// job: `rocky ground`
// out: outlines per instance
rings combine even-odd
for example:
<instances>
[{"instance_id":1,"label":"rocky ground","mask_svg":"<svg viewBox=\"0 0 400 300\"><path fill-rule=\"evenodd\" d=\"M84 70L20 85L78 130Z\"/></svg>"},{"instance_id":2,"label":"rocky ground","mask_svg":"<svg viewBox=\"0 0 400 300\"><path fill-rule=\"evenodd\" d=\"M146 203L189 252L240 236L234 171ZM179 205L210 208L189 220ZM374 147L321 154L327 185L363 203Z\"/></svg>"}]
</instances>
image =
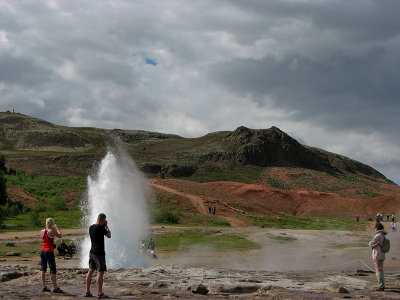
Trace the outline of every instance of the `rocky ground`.
<instances>
[{"instance_id":1,"label":"rocky ground","mask_svg":"<svg viewBox=\"0 0 400 300\"><path fill-rule=\"evenodd\" d=\"M240 234L261 245L261 249L244 252L237 251L218 253L210 249L195 248L187 252L170 254L158 253L159 259L149 261L149 266L141 268L110 270L105 274L104 291L110 297L116 299L207 299L329 299L353 298L358 299L400 299L400 293L400 260L398 232L390 233L392 248L385 261L385 265L387 288L385 292L375 292L370 290L377 285L375 275L369 268L372 264L370 249L365 245L373 234L370 229L365 232L286 230L275 230L250 227L220 229L225 233ZM62 295L40 292L38 258L8 257L1 259L0 270L0 298L9 299L60 299L83 298L86 269L80 268L78 256L69 260L57 259L59 285L67 292ZM4 233L1 240L30 240L33 233ZM175 228L159 228L153 228L154 233L166 230L179 230ZM67 234L80 236L81 231L71 231ZM92 292L96 292L94 280Z\"/></svg>"},{"instance_id":2,"label":"rocky ground","mask_svg":"<svg viewBox=\"0 0 400 300\"><path fill-rule=\"evenodd\" d=\"M387 290L383 292L372 292L370 288L375 286L376 279L374 274L360 271L350 272L312 272L308 271L294 272L241 271L228 269L171 265L157 265L145 268L111 270L105 275L104 290L110 298L119 299L191 299L195 298L226 299L321 299L326 298L331 299L354 298L372 299L376 298L389 299L399 299L400 293L398 286L400 277L393 277L387 278ZM42 293L39 284L39 273L36 267L16 265L0 265L1 274L0 297L6 299L31 299L35 298L48 299L60 299L83 298L86 269L76 268L60 268L58 275L59 283L66 293L62 295L50 293Z\"/></svg>"}]
</instances>

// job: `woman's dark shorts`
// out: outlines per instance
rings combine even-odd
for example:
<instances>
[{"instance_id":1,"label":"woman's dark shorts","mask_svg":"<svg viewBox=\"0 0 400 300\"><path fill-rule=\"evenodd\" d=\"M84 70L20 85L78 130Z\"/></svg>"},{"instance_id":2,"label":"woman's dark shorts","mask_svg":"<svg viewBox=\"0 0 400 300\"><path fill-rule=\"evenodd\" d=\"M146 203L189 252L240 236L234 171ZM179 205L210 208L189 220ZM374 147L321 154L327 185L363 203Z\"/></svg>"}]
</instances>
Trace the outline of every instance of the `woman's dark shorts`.
<instances>
[{"instance_id":1,"label":"woman's dark shorts","mask_svg":"<svg viewBox=\"0 0 400 300\"><path fill-rule=\"evenodd\" d=\"M50 270L50 274L56 274L56 264L55 259L54 252L40 251L40 257L41 271L47 272L47 263L49 266Z\"/></svg>"},{"instance_id":2,"label":"woman's dark shorts","mask_svg":"<svg viewBox=\"0 0 400 300\"><path fill-rule=\"evenodd\" d=\"M89 269L93 269L102 272L107 271L105 259L105 255L95 255L90 253L89 256Z\"/></svg>"}]
</instances>

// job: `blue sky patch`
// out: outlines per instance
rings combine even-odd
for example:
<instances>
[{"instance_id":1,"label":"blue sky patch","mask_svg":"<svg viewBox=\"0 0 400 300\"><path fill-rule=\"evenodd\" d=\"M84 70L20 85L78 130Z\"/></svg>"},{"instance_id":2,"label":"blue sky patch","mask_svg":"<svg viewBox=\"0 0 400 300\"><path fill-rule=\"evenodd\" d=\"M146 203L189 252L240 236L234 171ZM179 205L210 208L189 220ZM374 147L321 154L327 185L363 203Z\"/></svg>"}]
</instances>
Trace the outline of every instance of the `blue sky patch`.
<instances>
[{"instance_id":1,"label":"blue sky patch","mask_svg":"<svg viewBox=\"0 0 400 300\"><path fill-rule=\"evenodd\" d=\"M158 61L155 59L151 59L153 58L146 57L146 64L149 64L154 66L158 65Z\"/></svg>"}]
</instances>

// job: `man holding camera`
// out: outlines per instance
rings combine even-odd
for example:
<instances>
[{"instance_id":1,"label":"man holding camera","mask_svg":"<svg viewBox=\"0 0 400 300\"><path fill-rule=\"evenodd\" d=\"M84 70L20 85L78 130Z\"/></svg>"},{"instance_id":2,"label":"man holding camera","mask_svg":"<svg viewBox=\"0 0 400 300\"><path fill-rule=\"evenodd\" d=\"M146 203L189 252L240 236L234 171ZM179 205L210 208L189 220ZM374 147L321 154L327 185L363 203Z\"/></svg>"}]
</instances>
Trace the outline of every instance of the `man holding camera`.
<instances>
[{"instance_id":1,"label":"man holding camera","mask_svg":"<svg viewBox=\"0 0 400 300\"><path fill-rule=\"evenodd\" d=\"M111 239L111 232L108 227L105 213L100 213L95 224L91 225L89 229L89 233L91 241L91 247L89 255L89 269L86 278L86 292L85 297L91 297L90 288L92 276L95 270L97 270L97 276L96 280L97 290L97 298L107 298L102 291L103 281L104 272L107 270L106 266L105 257L104 236Z\"/></svg>"}]
</instances>

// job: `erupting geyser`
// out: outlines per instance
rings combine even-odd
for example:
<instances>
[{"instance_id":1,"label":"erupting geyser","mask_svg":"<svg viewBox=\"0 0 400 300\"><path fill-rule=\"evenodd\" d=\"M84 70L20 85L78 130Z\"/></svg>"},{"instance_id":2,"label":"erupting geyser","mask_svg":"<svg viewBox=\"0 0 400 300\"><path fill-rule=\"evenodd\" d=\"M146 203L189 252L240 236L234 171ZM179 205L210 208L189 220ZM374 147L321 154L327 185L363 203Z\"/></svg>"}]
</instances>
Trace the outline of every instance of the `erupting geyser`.
<instances>
[{"instance_id":1,"label":"erupting geyser","mask_svg":"<svg viewBox=\"0 0 400 300\"><path fill-rule=\"evenodd\" d=\"M95 223L99 213L105 213L107 217L109 227L112 234L111 240L105 237L105 246L107 267L112 268L123 268L140 267L145 265L145 261L139 255L137 251L138 246L147 233L148 223L148 218L146 196L148 196L149 188L147 180L143 177L132 159L120 149L109 151L101 162L96 175L88 177L88 187L87 196L81 208L84 214L84 226L88 229L90 225ZM87 268L90 246L90 239L87 234L82 244L80 266Z\"/></svg>"}]
</instances>

